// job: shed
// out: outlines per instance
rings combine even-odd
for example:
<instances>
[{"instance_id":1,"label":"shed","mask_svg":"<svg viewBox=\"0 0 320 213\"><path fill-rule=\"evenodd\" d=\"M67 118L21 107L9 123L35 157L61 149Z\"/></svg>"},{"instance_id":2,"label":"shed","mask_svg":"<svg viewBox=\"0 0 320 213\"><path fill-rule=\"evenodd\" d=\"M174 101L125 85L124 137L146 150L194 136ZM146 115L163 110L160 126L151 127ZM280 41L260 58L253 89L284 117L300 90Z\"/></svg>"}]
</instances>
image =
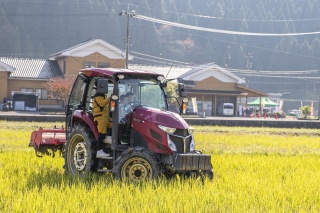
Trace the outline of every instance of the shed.
<instances>
[{"instance_id":1,"label":"shed","mask_svg":"<svg viewBox=\"0 0 320 213\"><path fill-rule=\"evenodd\" d=\"M12 97L13 107L15 111L37 111L38 107L38 98L39 94L34 92L28 92L12 91Z\"/></svg>"}]
</instances>

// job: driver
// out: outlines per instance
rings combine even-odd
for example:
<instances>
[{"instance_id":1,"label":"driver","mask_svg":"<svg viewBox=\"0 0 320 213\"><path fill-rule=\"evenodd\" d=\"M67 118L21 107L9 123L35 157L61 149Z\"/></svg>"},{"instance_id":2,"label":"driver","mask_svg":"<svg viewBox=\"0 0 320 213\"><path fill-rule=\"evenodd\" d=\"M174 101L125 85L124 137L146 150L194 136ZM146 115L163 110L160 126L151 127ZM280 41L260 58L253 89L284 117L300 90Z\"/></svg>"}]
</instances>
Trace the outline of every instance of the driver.
<instances>
[{"instance_id":1,"label":"driver","mask_svg":"<svg viewBox=\"0 0 320 213\"><path fill-rule=\"evenodd\" d=\"M126 93L127 101L129 104L133 102L134 102L134 94L132 92L128 92Z\"/></svg>"},{"instance_id":2,"label":"driver","mask_svg":"<svg viewBox=\"0 0 320 213\"><path fill-rule=\"evenodd\" d=\"M96 156L98 158L103 159L107 159L110 155L109 153L105 153L103 149L104 147L104 140L106 137L108 128L112 128L112 123L110 119L109 112L109 107L110 97L108 98L105 97L105 94L97 93L96 93L93 98L93 107L92 112L93 110L94 121L97 126L98 132L98 150Z\"/></svg>"}]
</instances>

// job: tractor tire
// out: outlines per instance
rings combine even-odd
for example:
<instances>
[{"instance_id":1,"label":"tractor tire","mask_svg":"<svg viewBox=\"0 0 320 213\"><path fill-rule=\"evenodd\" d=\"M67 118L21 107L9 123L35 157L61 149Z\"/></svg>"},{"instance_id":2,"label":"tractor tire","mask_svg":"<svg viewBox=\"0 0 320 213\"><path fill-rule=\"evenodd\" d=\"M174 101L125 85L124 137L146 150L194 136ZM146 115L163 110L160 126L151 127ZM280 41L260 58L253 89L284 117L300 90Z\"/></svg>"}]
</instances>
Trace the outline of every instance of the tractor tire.
<instances>
[{"instance_id":1,"label":"tractor tire","mask_svg":"<svg viewBox=\"0 0 320 213\"><path fill-rule=\"evenodd\" d=\"M159 165L156 160L149 151L144 148L140 147L134 147L136 148L131 148L123 152L119 158L115 162L114 168L113 168L112 172L115 178L123 180L127 180L135 182L140 182L155 179L159 177L160 173Z\"/></svg>"},{"instance_id":2,"label":"tractor tire","mask_svg":"<svg viewBox=\"0 0 320 213\"><path fill-rule=\"evenodd\" d=\"M96 153L97 149L96 145L96 141L94 137L89 128L88 128L83 125L77 124L79 125L75 125L66 144L64 154L65 163L64 167L67 173L73 176L87 176L90 172L97 171L99 161L96 157Z\"/></svg>"}]
</instances>

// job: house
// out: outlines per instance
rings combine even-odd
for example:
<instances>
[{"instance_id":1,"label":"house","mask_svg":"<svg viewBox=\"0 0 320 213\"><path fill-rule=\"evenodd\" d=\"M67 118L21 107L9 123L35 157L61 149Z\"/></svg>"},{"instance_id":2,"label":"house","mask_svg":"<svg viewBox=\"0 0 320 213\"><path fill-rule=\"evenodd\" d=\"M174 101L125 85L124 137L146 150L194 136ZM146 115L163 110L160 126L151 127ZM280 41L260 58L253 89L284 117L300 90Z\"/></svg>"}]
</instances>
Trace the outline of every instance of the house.
<instances>
[{"instance_id":1,"label":"house","mask_svg":"<svg viewBox=\"0 0 320 213\"><path fill-rule=\"evenodd\" d=\"M48 59L13 58L4 57L0 58L0 105L4 99L11 98L16 93L24 93L25 95L37 93L38 96L37 110L52 108L63 108L64 104L62 100L55 99L51 97L44 85L50 78L59 77L63 77L67 75L76 75L81 68L88 67L105 67L124 68L125 64L125 60L124 53L119 49L100 39L92 39L72 47L51 55ZM28 105L26 105L26 109L28 109Z\"/></svg>"},{"instance_id":2,"label":"house","mask_svg":"<svg viewBox=\"0 0 320 213\"><path fill-rule=\"evenodd\" d=\"M46 82L55 77L64 77L68 75L76 75L81 68L88 67L97 67L104 68L108 67L119 68L124 68L126 63L125 58L125 52L98 38L86 41L80 44L50 55L48 59L5 58L0 58L0 103L5 98L12 98L13 94L38 95L37 110L52 108L56 108L61 109L65 106L62 100L52 98L44 86ZM269 95L240 85L246 82L245 81L223 68L213 63L193 67L187 66L157 66L151 65L129 64L129 69L138 70L161 73L168 79L175 78L181 78L185 81L187 97L191 100L188 107L194 112L209 115L217 115L218 106L222 103L233 103L237 110L239 106L244 106L247 102L247 97L264 97ZM129 55L129 61L134 57ZM25 109L29 108L27 103Z\"/></svg>"},{"instance_id":3,"label":"house","mask_svg":"<svg viewBox=\"0 0 320 213\"><path fill-rule=\"evenodd\" d=\"M44 84L52 77L57 77L61 76L61 72L56 62L48 60L42 59L13 58L9 58L3 57L0 61L4 66L0 66L1 83L0 86L0 102L6 98L11 98L17 93L24 94L25 98L28 99L28 95L32 96L36 93L38 97L38 103L33 103L29 106L28 104L25 106L34 109L34 104L41 107L54 106L58 104L60 108L62 104L59 104L59 100L51 100L48 96L48 92L45 88Z\"/></svg>"},{"instance_id":4,"label":"house","mask_svg":"<svg viewBox=\"0 0 320 213\"><path fill-rule=\"evenodd\" d=\"M232 73L214 63L210 63L194 67L184 67L162 66L154 67L156 66L136 65L129 65L130 69L149 71L156 71L163 74L169 78L176 78L178 77L183 79L186 86L185 86L187 97L192 101L189 101L189 107L198 113L201 113L210 116L216 116L218 113L218 107L223 103L233 103L236 109L234 115L236 115L239 108L239 106L245 106L248 101L247 97L267 97L268 94L242 86L241 84L245 84L245 81Z\"/></svg>"}]
</instances>

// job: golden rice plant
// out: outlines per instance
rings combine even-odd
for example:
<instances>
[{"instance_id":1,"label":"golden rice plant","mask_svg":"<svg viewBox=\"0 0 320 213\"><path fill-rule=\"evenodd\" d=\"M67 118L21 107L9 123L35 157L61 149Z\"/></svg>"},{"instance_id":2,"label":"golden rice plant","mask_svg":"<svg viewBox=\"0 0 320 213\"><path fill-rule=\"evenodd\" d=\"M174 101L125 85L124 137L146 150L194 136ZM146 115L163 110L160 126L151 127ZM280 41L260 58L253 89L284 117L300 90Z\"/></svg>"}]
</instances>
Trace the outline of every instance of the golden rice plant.
<instances>
[{"instance_id":1,"label":"golden rice plant","mask_svg":"<svg viewBox=\"0 0 320 213\"><path fill-rule=\"evenodd\" d=\"M42 123L10 122L0 121L0 189L0 212L320 212L320 139L316 130L226 127L196 127L195 137L197 142L197 148L211 154L215 174L214 181L195 179L184 179L178 176L170 180L163 178L138 184L116 180L109 174L93 175L84 179L74 178L64 174L63 159L49 157L37 158L32 148L27 147L31 132L40 126L47 127L52 127L53 123Z\"/></svg>"}]
</instances>

